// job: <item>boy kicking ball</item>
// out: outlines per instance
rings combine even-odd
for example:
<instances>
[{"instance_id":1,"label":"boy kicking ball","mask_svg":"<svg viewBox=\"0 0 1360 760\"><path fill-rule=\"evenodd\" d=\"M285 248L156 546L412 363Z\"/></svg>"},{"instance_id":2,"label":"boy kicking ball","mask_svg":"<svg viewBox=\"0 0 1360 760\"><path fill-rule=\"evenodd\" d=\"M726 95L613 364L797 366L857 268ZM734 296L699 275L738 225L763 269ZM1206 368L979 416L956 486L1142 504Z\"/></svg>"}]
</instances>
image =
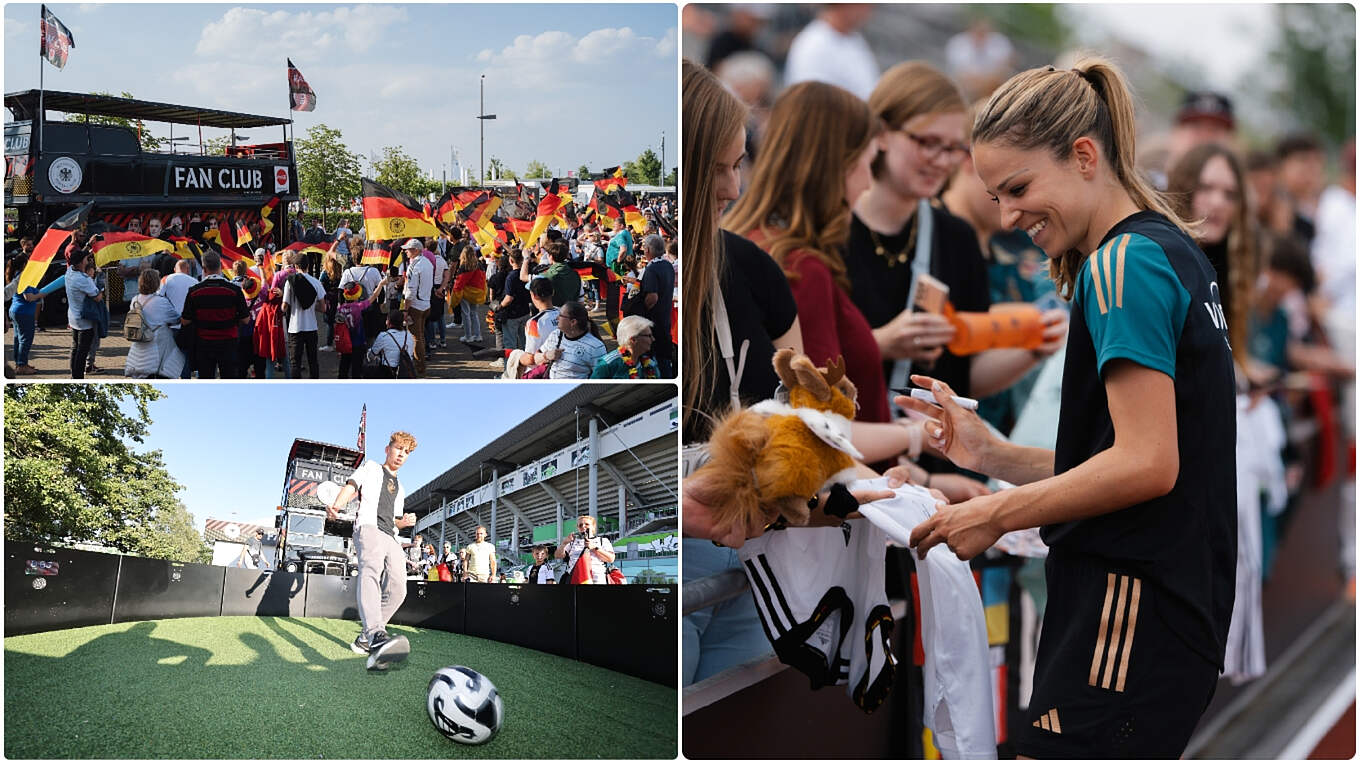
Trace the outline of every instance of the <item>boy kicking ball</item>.
<instances>
[{"instance_id":1,"label":"boy kicking ball","mask_svg":"<svg viewBox=\"0 0 1360 760\"><path fill-rule=\"evenodd\" d=\"M392 664L404 660L410 652L409 641L403 636L389 636L385 627L406 596L406 557L396 538L397 531L415 524L415 515L403 513L405 491L395 475L418 442L411 434L399 430L391 435L382 464L370 458L354 471L335 499L327 508L328 519L337 519L341 509L357 494L360 502L353 533L359 570L356 594L362 630L350 648L358 654L368 654L367 667L371 672L385 670Z\"/></svg>"}]
</instances>

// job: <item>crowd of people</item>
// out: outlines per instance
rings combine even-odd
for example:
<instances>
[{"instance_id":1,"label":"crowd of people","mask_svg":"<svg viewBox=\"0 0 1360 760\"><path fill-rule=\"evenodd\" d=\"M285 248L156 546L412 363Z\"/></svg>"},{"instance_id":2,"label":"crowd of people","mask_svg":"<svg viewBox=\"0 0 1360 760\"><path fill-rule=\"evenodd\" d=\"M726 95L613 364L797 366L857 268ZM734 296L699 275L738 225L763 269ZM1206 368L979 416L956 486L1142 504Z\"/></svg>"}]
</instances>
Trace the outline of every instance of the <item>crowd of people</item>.
<instances>
[{"instance_id":1,"label":"crowd of people","mask_svg":"<svg viewBox=\"0 0 1360 760\"><path fill-rule=\"evenodd\" d=\"M683 323L686 467L701 466L713 422L729 411L775 396L774 351L792 347L819 365L842 356L859 398L850 433L865 475L883 472L936 490L948 504L911 534L918 556L942 543L965 561L982 553L1007 532L1037 528L1047 544L1048 603L1029 705L1040 713L1069 700L1067 675L1086 672L1108 577L1131 572L1144 598L1159 598L1167 630L1144 623L1162 661L1181 663L1176 687L1152 674L1125 705L1181 700L1180 719L1125 753L1174 756L1183 749L1223 670L1236 679L1260 676L1264 668L1239 658L1253 602L1259 636L1259 588L1281 517L1304 486L1302 451L1313 442L1288 439L1284 421L1309 412L1299 390L1325 390L1340 399L1341 439L1354 440L1355 141L1340 146L1335 185L1326 186L1326 147L1317 136L1290 133L1268 150L1242 151L1229 96L1188 92L1168 139L1139 151L1131 88L1117 65L1093 56L1013 73L1013 51L982 25L951 43L950 74L925 61L908 61L881 72L858 30L873 15L869 6L825 6L788 48L784 90L773 88L775 68L754 40L766 13L732 8L730 29L714 36L709 67L683 62L685 291ZM748 595L686 616L684 658L687 685L771 650ZM913 298L923 273L943 283L954 311L985 312L999 302L1037 305L1044 330L1038 346L954 353L957 326ZM713 527L716 495L684 492L685 582L741 566L736 549L771 526ZM1076 724L1059 736L1036 720L1015 745L1027 756L1080 753L1096 746ZM1354 590L1354 474L1341 494L1339 572ZM930 392L934 404L903 396L913 383ZM965 78L958 70L971 57L989 62ZM1016 428L1028 411L1044 435ZM976 414L955 403L957 396L980 400ZM1239 533L1233 526L1264 521L1268 529Z\"/></svg>"},{"instance_id":2,"label":"crowd of people","mask_svg":"<svg viewBox=\"0 0 1360 760\"><path fill-rule=\"evenodd\" d=\"M445 541L441 552L421 534L417 532L406 550L408 575L433 581L491 583L525 583L537 585L583 583L606 584L620 584L624 582L622 572L614 567L615 551L608 537L597 534L597 520L588 514L577 518L577 532L569 533L556 548L544 543L530 548L533 564L510 573L498 568L497 550L487 539L487 528L481 524L475 527L473 541L455 550L453 542ZM562 562L550 564L550 556Z\"/></svg>"},{"instance_id":3,"label":"crowd of people","mask_svg":"<svg viewBox=\"0 0 1360 760\"><path fill-rule=\"evenodd\" d=\"M426 376L430 355L447 349L448 331L462 331L458 338L489 372L500 371L505 378L663 378L676 376L672 330L679 272L673 207L668 199L641 199L637 234L620 220L609 231L601 220L554 222L537 244L500 243L490 256L459 227L446 227L440 237L374 241L343 219L329 232L318 217L308 227L294 219L293 243L285 246L257 233L253 261L224 259L221 243L203 223L187 233L176 227L162 230L165 239L194 240L195 255L165 252L97 267L92 248L101 235L78 229L59 252L43 287L14 292L34 244L32 238L22 239L6 259L7 294L11 301L15 377L39 374L29 361L43 302L58 277L67 299L71 378L106 370L97 364L100 346L124 300L138 325L122 374L140 378L320 378L320 353L334 352L340 378L406 378ZM103 310L102 324L90 313Z\"/></svg>"}]
</instances>

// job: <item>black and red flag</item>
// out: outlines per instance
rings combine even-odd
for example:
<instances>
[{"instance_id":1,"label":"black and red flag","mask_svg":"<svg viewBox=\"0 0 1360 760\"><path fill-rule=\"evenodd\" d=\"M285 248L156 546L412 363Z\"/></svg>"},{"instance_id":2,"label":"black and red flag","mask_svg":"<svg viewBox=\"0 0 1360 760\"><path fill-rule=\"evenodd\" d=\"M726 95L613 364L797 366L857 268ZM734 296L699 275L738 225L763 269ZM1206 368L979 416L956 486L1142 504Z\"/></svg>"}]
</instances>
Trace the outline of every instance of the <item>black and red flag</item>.
<instances>
[{"instance_id":1,"label":"black and red flag","mask_svg":"<svg viewBox=\"0 0 1360 760\"><path fill-rule=\"evenodd\" d=\"M292 64L291 59L286 59L291 110L310 112L314 110L316 105L316 95L297 68Z\"/></svg>"},{"instance_id":2,"label":"black and red flag","mask_svg":"<svg viewBox=\"0 0 1360 760\"><path fill-rule=\"evenodd\" d=\"M270 233L275 224L270 218L280 202L280 196L275 195L263 206L260 212L261 222L261 234L262 238Z\"/></svg>"},{"instance_id":3,"label":"black and red flag","mask_svg":"<svg viewBox=\"0 0 1360 760\"><path fill-rule=\"evenodd\" d=\"M608 194L612 192L617 188L624 188L627 184L627 179L620 166L605 169L602 173L591 174L590 178L599 193Z\"/></svg>"},{"instance_id":4,"label":"black and red flag","mask_svg":"<svg viewBox=\"0 0 1360 760\"><path fill-rule=\"evenodd\" d=\"M69 29L63 24L48 10L45 5L41 5L40 19L40 55L59 69L63 69L69 58L69 51L75 47L73 37Z\"/></svg>"}]
</instances>

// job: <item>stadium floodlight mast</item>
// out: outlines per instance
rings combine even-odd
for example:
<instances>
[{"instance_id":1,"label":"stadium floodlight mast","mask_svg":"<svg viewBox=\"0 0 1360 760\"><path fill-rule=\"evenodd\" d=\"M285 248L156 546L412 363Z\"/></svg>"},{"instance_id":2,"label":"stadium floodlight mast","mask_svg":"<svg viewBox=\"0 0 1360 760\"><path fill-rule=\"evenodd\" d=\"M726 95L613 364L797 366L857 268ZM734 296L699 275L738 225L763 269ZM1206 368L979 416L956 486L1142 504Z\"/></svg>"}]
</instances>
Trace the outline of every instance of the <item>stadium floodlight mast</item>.
<instances>
[{"instance_id":1,"label":"stadium floodlight mast","mask_svg":"<svg viewBox=\"0 0 1360 760\"><path fill-rule=\"evenodd\" d=\"M485 74L481 74L480 78L479 95L480 99L479 114L477 118L481 123L479 124L480 138L479 160L480 164L479 184L485 181L484 140L484 128L486 120L494 120L497 118L495 114L485 114L484 93Z\"/></svg>"}]
</instances>

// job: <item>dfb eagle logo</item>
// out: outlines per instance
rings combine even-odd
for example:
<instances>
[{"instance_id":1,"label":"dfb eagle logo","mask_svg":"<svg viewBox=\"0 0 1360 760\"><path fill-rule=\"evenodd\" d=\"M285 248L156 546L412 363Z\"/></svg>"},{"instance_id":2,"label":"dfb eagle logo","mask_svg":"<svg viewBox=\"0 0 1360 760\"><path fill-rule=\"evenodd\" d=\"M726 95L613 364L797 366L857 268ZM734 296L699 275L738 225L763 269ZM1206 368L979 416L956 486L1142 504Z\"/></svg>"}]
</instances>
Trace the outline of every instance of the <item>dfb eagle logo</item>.
<instances>
[{"instance_id":1,"label":"dfb eagle logo","mask_svg":"<svg viewBox=\"0 0 1360 760\"><path fill-rule=\"evenodd\" d=\"M389 224L392 231L398 235L404 234L405 224L404 219L396 218L392 218Z\"/></svg>"},{"instance_id":2,"label":"dfb eagle logo","mask_svg":"<svg viewBox=\"0 0 1360 760\"><path fill-rule=\"evenodd\" d=\"M135 257L141 255L142 247L139 242L131 241L126 245L126 250L129 257Z\"/></svg>"}]
</instances>

